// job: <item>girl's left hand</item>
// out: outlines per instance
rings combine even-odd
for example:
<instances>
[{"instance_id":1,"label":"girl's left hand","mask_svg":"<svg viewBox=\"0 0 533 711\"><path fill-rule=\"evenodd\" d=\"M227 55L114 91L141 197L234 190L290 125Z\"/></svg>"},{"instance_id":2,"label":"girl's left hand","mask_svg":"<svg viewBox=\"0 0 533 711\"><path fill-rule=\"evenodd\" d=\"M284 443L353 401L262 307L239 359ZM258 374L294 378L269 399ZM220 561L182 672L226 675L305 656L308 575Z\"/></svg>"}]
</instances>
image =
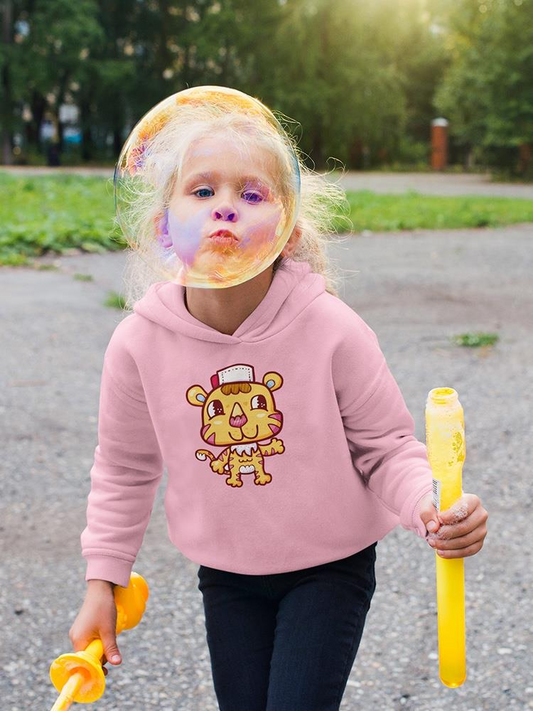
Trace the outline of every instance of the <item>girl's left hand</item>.
<instances>
[{"instance_id":1,"label":"girl's left hand","mask_svg":"<svg viewBox=\"0 0 533 711\"><path fill-rule=\"evenodd\" d=\"M451 508L437 513L432 501L432 494L430 493L421 500L419 512L428 532L426 539L429 545L433 547L441 557L449 559L456 558L462 558L474 555L480 551L487 533L487 526L488 514L477 496L473 494L464 494ZM432 531L432 523L436 525Z\"/></svg>"}]
</instances>

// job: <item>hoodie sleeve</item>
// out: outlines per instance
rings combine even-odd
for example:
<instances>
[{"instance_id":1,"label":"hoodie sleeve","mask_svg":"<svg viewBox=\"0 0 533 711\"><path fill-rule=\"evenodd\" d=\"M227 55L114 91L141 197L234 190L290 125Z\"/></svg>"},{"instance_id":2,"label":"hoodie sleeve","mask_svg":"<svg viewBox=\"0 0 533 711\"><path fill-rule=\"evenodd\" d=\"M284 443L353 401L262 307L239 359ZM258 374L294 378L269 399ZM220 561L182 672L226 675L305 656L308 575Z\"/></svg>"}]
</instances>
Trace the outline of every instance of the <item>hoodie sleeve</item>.
<instances>
[{"instance_id":1,"label":"hoodie sleeve","mask_svg":"<svg viewBox=\"0 0 533 711\"><path fill-rule=\"evenodd\" d=\"M353 311L355 318L351 323L333 357L333 376L341 414L348 443L355 469L368 487L382 502L390 510L399 516L401 526L424 539L426 530L419 514L420 499L432 491L432 473L427 457L426 446L414 437L414 421L408 410L399 388L389 369L374 331Z\"/></svg>"},{"instance_id":2,"label":"hoodie sleeve","mask_svg":"<svg viewBox=\"0 0 533 711\"><path fill-rule=\"evenodd\" d=\"M87 508L87 525L81 535L82 554L87 563L85 580L96 579L107 580L123 587L128 585L132 567L141 545L150 517L158 485L163 474L163 462L135 363L123 342L123 330L120 323L112 337L105 354L101 380L98 427L98 444L95 450Z\"/></svg>"}]
</instances>

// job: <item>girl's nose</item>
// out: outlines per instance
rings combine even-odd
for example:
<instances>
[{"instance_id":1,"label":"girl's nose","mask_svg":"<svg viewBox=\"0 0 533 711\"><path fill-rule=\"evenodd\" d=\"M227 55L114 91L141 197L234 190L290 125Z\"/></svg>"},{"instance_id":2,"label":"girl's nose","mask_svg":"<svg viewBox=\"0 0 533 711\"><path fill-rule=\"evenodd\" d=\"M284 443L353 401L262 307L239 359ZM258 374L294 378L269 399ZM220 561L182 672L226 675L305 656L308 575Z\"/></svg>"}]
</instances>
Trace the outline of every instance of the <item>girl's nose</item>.
<instances>
[{"instance_id":1,"label":"girl's nose","mask_svg":"<svg viewBox=\"0 0 533 711\"><path fill-rule=\"evenodd\" d=\"M219 205L216 209L215 207L213 210L212 216L214 220L222 220L232 222L236 222L238 216L236 211L234 207L227 203Z\"/></svg>"}]
</instances>

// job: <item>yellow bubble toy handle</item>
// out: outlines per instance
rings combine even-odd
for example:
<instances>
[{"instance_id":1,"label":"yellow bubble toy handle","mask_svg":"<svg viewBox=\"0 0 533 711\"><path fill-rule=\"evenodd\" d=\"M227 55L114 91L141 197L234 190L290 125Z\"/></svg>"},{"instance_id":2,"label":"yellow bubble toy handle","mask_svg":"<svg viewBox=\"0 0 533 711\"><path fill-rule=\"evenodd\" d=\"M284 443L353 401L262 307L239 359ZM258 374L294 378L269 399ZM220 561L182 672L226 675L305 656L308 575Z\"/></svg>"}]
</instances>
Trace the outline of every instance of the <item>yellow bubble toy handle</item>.
<instances>
[{"instance_id":1,"label":"yellow bubble toy handle","mask_svg":"<svg viewBox=\"0 0 533 711\"><path fill-rule=\"evenodd\" d=\"M429 391L425 412L427 452L433 475L433 502L437 511L444 511L451 507L462 495L462 468L465 458L465 445L464 414L456 390L446 387L440 387ZM464 558L443 559L435 552L438 620L439 674L441 682L446 686L452 688L461 686L466 681L466 645L464 589Z\"/></svg>"},{"instance_id":2,"label":"yellow bubble toy handle","mask_svg":"<svg viewBox=\"0 0 533 711\"><path fill-rule=\"evenodd\" d=\"M51 711L65 711L74 703L92 703L101 697L105 689L105 678L102 667L103 647L101 639L96 639L91 642L85 650L74 653L63 654L54 661L50 668L50 678L56 689L60 694ZM123 630L135 627L140 621L144 613L149 593L147 582L138 574L132 571L129 584L127 588L116 586L114 590L114 597L117 610L116 635L120 634Z\"/></svg>"}]
</instances>

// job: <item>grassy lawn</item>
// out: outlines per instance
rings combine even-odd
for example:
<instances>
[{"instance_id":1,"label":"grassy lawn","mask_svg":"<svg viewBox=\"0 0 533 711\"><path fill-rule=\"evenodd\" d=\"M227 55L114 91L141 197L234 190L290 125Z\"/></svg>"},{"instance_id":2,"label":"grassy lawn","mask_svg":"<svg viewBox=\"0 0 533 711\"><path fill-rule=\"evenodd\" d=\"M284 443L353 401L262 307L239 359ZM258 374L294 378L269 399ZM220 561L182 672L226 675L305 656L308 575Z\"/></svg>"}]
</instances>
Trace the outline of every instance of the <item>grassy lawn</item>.
<instances>
[{"instance_id":1,"label":"grassy lawn","mask_svg":"<svg viewBox=\"0 0 533 711\"><path fill-rule=\"evenodd\" d=\"M457 197L424 196L412 191L401 195L388 195L378 194L367 191L346 193L350 206L350 216L356 233L364 230L379 231L423 229L450 229L480 227L494 227L523 222L533 222L533 200L514 198L502 198L471 196Z\"/></svg>"},{"instance_id":2,"label":"grassy lawn","mask_svg":"<svg viewBox=\"0 0 533 711\"><path fill-rule=\"evenodd\" d=\"M125 246L113 221L114 211L112 181L104 178L63 175L36 177L19 177L0 172L0 264L22 264L48 251L63 252L74 247L89 251L119 250ZM366 191L346 193L350 208L351 231L381 231L409 229L432 229L499 226L522 222L533 222L533 200L478 197L446 197L424 196L412 192L401 195L381 195ZM337 224L339 231L347 231L349 227L345 219L340 219Z\"/></svg>"},{"instance_id":3,"label":"grassy lawn","mask_svg":"<svg viewBox=\"0 0 533 711\"><path fill-rule=\"evenodd\" d=\"M102 251L123 249L124 244L113 221L114 210L112 181L99 177L84 177L64 175L48 177L14 177L0 172L0 264L20 264L28 262L28 258L40 255L48 251L62 252L71 248L80 248L86 251Z\"/></svg>"}]
</instances>

